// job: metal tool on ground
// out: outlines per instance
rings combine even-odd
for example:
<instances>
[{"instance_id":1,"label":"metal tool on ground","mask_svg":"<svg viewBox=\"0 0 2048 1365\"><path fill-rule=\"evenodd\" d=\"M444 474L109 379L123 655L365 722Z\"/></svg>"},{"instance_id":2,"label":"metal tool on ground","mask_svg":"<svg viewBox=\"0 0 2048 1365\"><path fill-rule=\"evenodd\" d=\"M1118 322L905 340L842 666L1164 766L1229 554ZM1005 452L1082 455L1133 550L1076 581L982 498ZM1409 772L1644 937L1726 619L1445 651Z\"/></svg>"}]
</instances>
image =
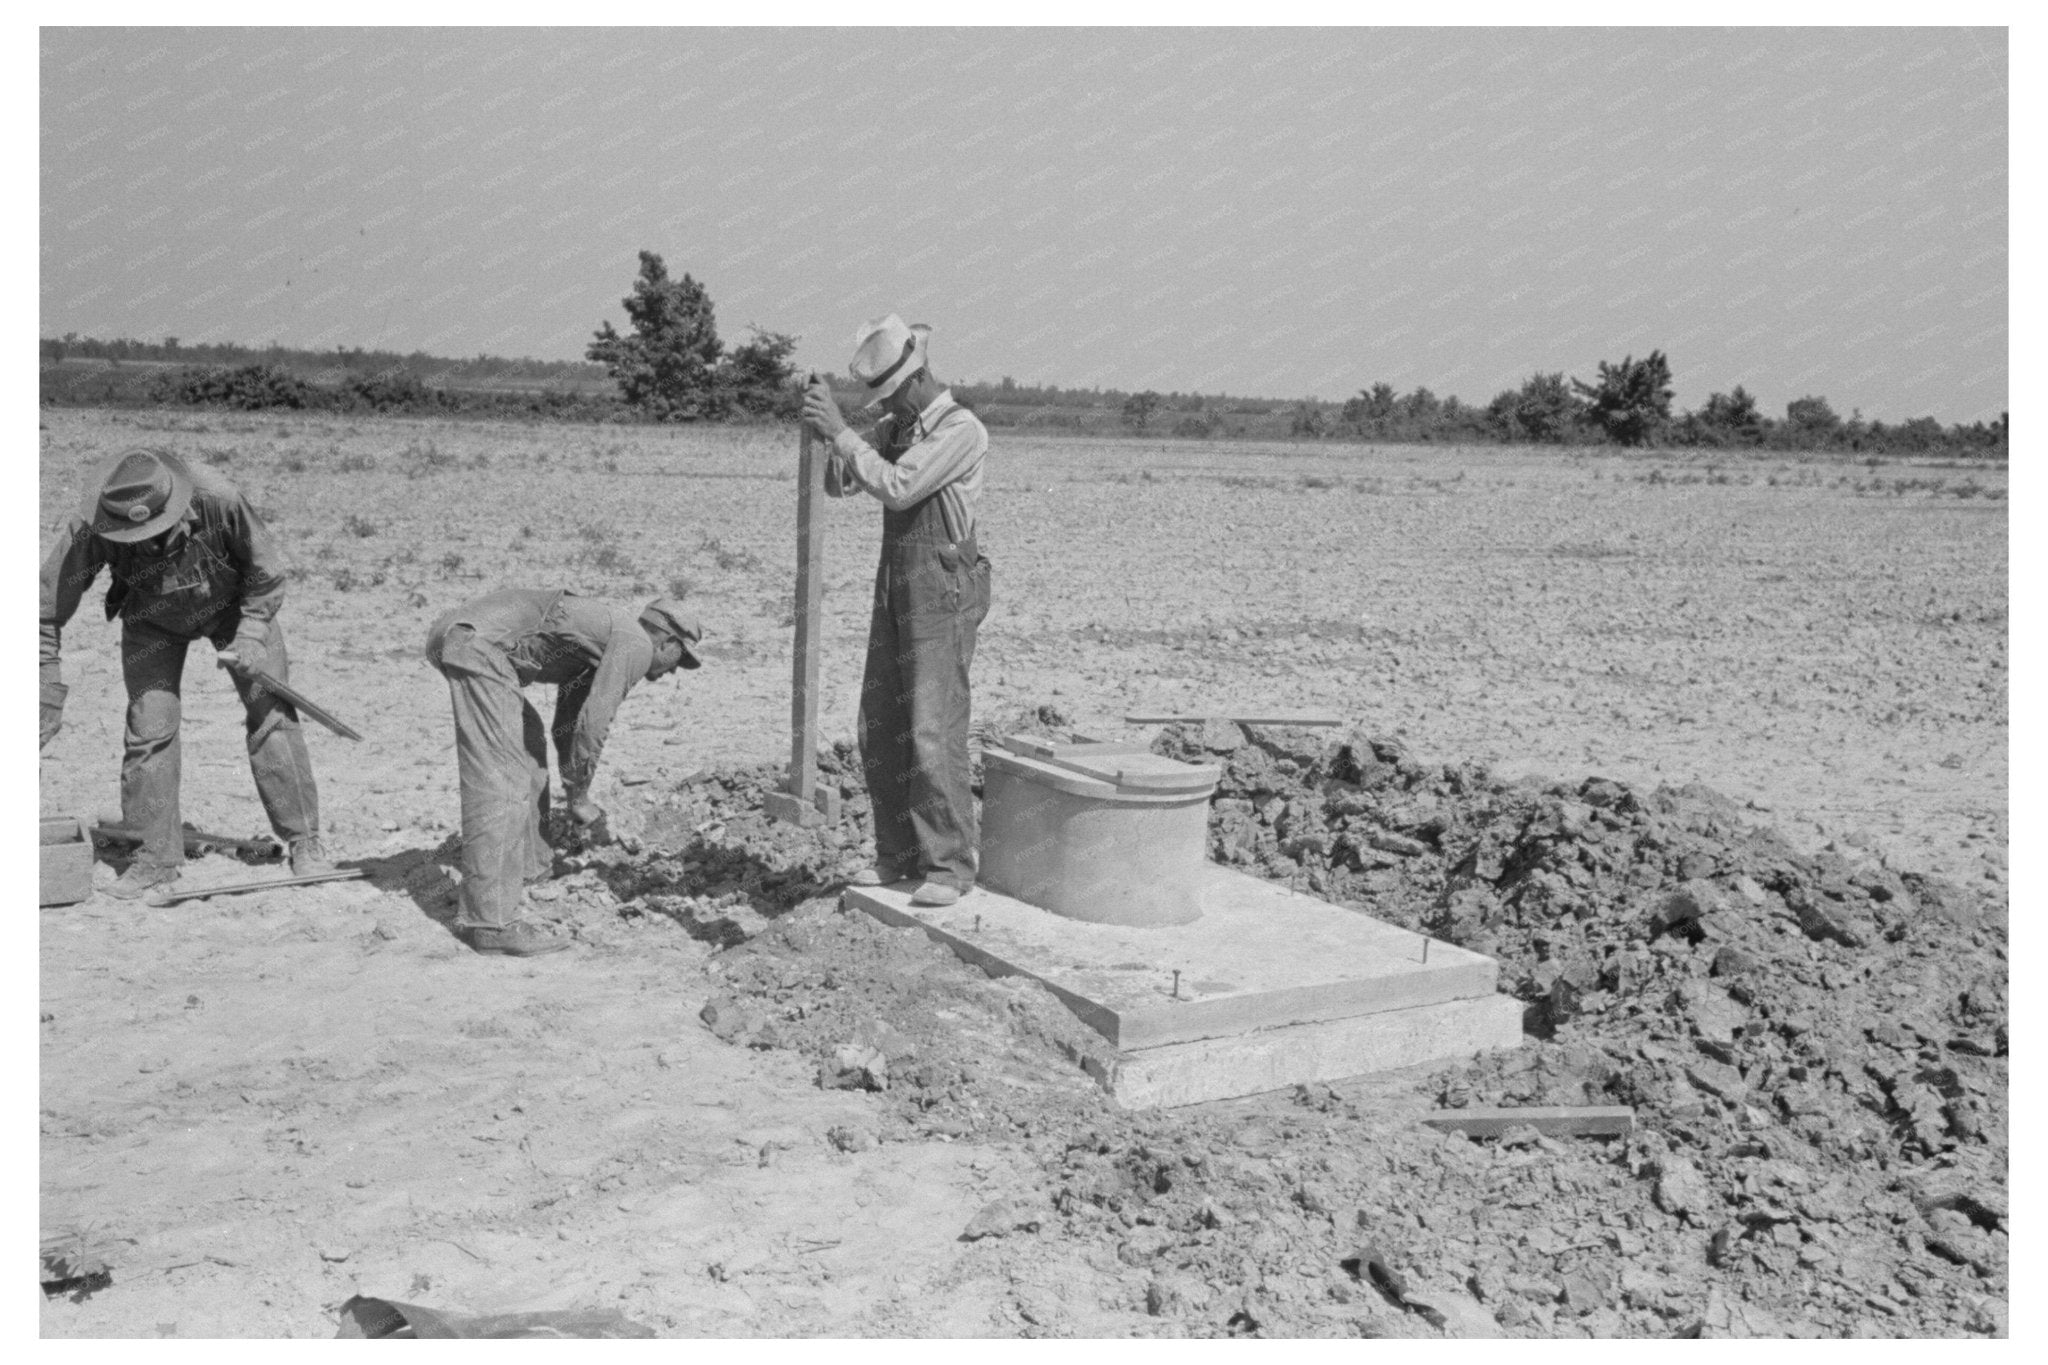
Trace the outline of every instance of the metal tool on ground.
<instances>
[{"instance_id":1,"label":"metal tool on ground","mask_svg":"<svg viewBox=\"0 0 2048 1365\"><path fill-rule=\"evenodd\" d=\"M1133 725L1177 724L1200 724L1210 720L1226 720L1245 725L1317 727L1335 727L1344 723L1342 718L1332 713L1309 711L1297 712L1252 709L1236 711L1136 711L1125 714L1125 723Z\"/></svg>"},{"instance_id":2,"label":"metal tool on ground","mask_svg":"<svg viewBox=\"0 0 2048 1365\"><path fill-rule=\"evenodd\" d=\"M151 898L149 904L168 905L183 901L340 881L362 879L366 874L363 868L347 868L325 873L264 879L257 881L231 883L206 887L180 888Z\"/></svg>"},{"instance_id":3,"label":"metal tool on ground","mask_svg":"<svg viewBox=\"0 0 2048 1365\"><path fill-rule=\"evenodd\" d=\"M283 845L275 838L243 838L202 831L187 823L182 826L185 853L189 856L201 856L217 850L265 858L281 857L285 851ZM104 820L91 827L90 832L96 842L141 844L145 839L145 833L139 829Z\"/></svg>"},{"instance_id":4,"label":"metal tool on ground","mask_svg":"<svg viewBox=\"0 0 2048 1365\"><path fill-rule=\"evenodd\" d=\"M818 783L817 758L820 633L822 621L824 524L822 514L824 464L813 448L812 434L807 424L800 427L797 523L797 572L793 666L791 757L783 791L768 794L764 803L770 816L788 823L811 826L836 822L840 813L840 792L833 785Z\"/></svg>"},{"instance_id":5,"label":"metal tool on ground","mask_svg":"<svg viewBox=\"0 0 2048 1365\"><path fill-rule=\"evenodd\" d=\"M655 1337L654 1329L629 1319L614 1308L501 1313L482 1315L466 1314L356 1294L338 1306L340 1325L336 1339L641 1339Z\"/></svg>"},{"instance_id":6,"label":"metal tool on ground","mask_svg":"<svg viewBox=\"0 0 2048 1365\"><path fill-rule=\"evenodd\" d=\"M1634 1110L1626 1106L1572 1106L1476 1107L1434 1111L1421 1118L1425 1125L1442 1132L1462 1131L1469 1137L1497 1137L1513 1128L1529 1127L1546 1136L1627 1136L1634 1130Z\"/></svg>"},{"instance_id":7,"label":"metal tool on ground","mask_svg":"<svg viewBox=\"0 0 2048 1365\"><path fill-rule=\"evenodd\" d=\"M241 672L260 690L268 690L291 705L306 716L346 739L360 741L362 735L323 707L310 701L303 693L263 671L252 667L245 667ZM230 668L226 659L217 663L224 669Z\"/></svg>"}]
</instances>

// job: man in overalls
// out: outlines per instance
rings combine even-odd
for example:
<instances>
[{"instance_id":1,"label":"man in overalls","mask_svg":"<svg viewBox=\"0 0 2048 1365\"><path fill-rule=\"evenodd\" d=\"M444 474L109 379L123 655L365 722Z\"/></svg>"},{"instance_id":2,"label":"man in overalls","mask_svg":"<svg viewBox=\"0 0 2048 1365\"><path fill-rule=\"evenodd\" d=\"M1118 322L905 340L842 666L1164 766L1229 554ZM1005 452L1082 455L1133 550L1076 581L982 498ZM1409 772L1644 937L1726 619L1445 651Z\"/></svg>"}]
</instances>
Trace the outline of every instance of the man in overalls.
<instances>
[{"instance_id":1,"label":"man in overalls","mask_svg":"<svg viewBox=\"0 0 2048 1365\"><path fill-rule=\"evenodd\" d=\"M59 536L42 566L40 616L40 740L45 748L60 730L67 689L62 680L61 634L102 567L110 573L105 616L121 620L121 665L128 699L121 778L122 823L142 836L141 849L109 893L122 899L158 898L174 889L185 853L180 811L182 675L189 646L202 638L214 643L244 705L248 759L259 797L297 876L332 871L320 841L316 784L296 710L251 676L256 670L289 684L289 663L278 613L284 597L285 569L270 533L238 489L208 469L193 470L167 450L137 449L114 458Z\"/></svg>"},{"instance_id":2,"label":"man in overalls","mask_svg":"<svg viewBox=\"0 0 2048 1365\"><path fill-rule=\"evenodd\" d=\"M700 667L698 622L676 599L655 599L638 614L564 591L506 587L448 611L432 623L425 656L449 683L456 730L463 841L458 932L477 953L523 957L553 952L569 945L524 919L526 883L546 877L552 860L540 826L549 804L547 747L539 716L521 689L535 681L559 686L552 729L571 819L580 830L595 830L605 814L587 795L614 715L630 688L676 669Z\"/></svg>"},{"instance_id":3,"label":"man in overalls","mask_svg":"<svg viewBox=\"0 0 2048 1365\"><path fill-rule=\"evenodd\" d=\"M920 877L912 903L927 906L951 905L975 885L979 827L969 786L970 670L977 634L990 603L990 564L978 549L977 530L988 432L932 374L925 359L930 327L906 325L893 313L860 329L849 368L870 406L883 406L874 448L846 426L828 383L814 377L805 394L805 421L834 447L824 480L827 494L839 498L864 490L884 504L883 532L858 722L858 739L875 825L875 864L852 878L858 885L883 885Z\"/></svg>"}]
</instances>

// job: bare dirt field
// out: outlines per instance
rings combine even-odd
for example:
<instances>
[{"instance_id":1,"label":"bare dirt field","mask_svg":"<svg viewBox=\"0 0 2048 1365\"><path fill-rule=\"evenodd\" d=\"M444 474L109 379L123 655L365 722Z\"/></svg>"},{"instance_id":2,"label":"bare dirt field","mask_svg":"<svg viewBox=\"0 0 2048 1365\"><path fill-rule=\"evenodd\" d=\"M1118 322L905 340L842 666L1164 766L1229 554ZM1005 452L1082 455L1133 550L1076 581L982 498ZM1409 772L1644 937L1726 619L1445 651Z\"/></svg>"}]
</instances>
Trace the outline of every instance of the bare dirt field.
<instances>
[{"instance_id":1,"label":"bare dirt field","mask_svg":"<svg viewBox=\"0 0 2048 1365\"><path fill-rule=\"evenodd\" d=\"M831 879L857 864L862 802L842 829L792 842L750 812L765 765L788 752L795 434L47 410L39 486L44 544L108 455L148 442L220 468L270 520L299 569L285 604L296 682L366 734L356 745L309 727L331 850L368 881L147 909L102 898L41 912L41 1220L104 1249L113 1284L44 1304L45 1336L332 1335L337 1304L357 1292L472 1311L612 1306L665 1335L1459 1335L1460 1314L1407 1310L1374 1283L1363 1241L1432 1293L1463 1292L1510 1335L1966 1334L2003 1331L2008 588L2005 472L1746 456L1056 440L995 434L985 515L995 599L975 663L977 723L997 732L1045 707L1106 738L1131 708L1334 710L1350 724L1286 768L1290 781L1431 792L1472 828L1537 801L1597 807L1630 839L1711 841L1721 878L1766 915L1661 963L1625 1048L1559 1003L1560 950L1530 938L1534 900L1485 929L1510 988L1551 1010L1529 1055L1590 1078L1583 1046L1652 1070L1630 1102L1671 1116L1658 1142L1484 1145L1432 1137L1410 1120L1435 1102L1568 1102L1496 1058L1461 1076L1402 1076L1149 1116L1115 1113L1066 1057L1088 1043L1053 1001L830 909ZM504 584L565 585L625 603L683 589L707 626L706 667L635 690L615 726L595 795L648 851L569 859L542 893L582 945L531 964L475 959L449 935L456 776L445 686L419 656L427 623L446 606ZM1761 958L1870 1009L1838 1025L1858 1049L1886 1011L1949 1010L1891 1063L1797 1052L1837 1026L1825 1012L1770 1041L1701 1044L1745 1085L1657 1052L1667 996L1700 1036L1701 989L1735 971L1722 948ZM41 759L44 812L114 811L122 712L117 640L93 593L66 632L67 726ZM199 649L187 673L184 818L221 833L262 834L232 691ZM1228 812L1270 876L1281 851L1355 902L1452 932L1465 870L1342 873L1306 852L1249 776ZM851 738L879 519L870 503L828 509L825 736ZM1863 929L1794 919L1809 882L1874 914ZM818 1058L849 1039L886 1057L888 1077L838 1075ZM1352 733L1380 738L1384 778L1358 774ZM1937 907L1947 939L1921 941L1900 906ZM1810 1076L1858 1116L1799 1109ZM217 855L187 869L190 882L247 872ZM1635 1009L1628 987L1600 976L1615 1014ZM1652 799L1694 783L1732 798Z\"/></svg>"}]
</instances>

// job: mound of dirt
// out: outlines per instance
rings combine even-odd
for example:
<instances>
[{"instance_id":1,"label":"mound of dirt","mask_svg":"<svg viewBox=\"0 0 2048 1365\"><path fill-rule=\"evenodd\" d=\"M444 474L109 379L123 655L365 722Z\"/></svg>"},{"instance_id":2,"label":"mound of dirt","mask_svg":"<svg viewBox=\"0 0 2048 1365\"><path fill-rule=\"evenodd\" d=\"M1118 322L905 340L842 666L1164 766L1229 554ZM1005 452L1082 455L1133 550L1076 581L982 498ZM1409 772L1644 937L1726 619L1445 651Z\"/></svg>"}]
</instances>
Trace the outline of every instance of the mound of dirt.
<instances>
[{"instance_id":1,"label":"mound of dirt","mask_svg":"<svg viewBox=\"0 0 2048 1365\"><path fill-rule=\"evenodd\" d=\"M1005 1239L1020 1266L1080 1248L1132 1333L1169 1335L1943 1335L2004 1332L2007 1285L2007 1021L2003 907L1870 859L1803 853L1707 788L1640 790L1609 780L1499 782L1477 765L1418 762L1395 738L1209 725L1168 730L1156 751L1225 765L1210 821L1212 857L1498 957L1504 986L1527 1003L1528 1045L1458 1066L1169 1111L1120 1112L1076 1064L1106 1045L1035 983L991 980L920 935L837 910L831 892L863 859L869 815L853 755L842 746L820 762L846 799L836 827L797 830L760 815L760 799L782 776L773 765L701 775L653 800L643 851L597 850L555 885L564 918L589 939L672 924L717 945L703 1025L730 1044L799 1053L824 1087L870 1092L874 1121L830 1134L842 1151L911 1140L1017 1143L1039 1164L1041 1187L983 1209L962 1236ZM1640 1127L1628 1141L1553 1140L1526 1128L1483 1143L1414 1124L1427 1107L1632 1104ZM1019 1309L1027 1335L1101 1330L1048 1299ZM1066 718L1034 707L999 730L1060 734Z\"/></svg>"}]
</instances>

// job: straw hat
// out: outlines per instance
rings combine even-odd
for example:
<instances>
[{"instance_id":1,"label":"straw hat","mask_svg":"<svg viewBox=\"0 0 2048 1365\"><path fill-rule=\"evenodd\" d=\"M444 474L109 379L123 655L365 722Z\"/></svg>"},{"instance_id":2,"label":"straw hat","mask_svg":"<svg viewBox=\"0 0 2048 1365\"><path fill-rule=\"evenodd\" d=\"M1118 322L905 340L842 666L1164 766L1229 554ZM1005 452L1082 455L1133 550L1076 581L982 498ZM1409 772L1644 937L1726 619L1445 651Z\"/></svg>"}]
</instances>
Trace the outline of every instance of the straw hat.
<instances>
[{"instance_id":1,"label":"straw hat","mask_svg":"<svg viewBox=\"0 0 2048 1365\"><path fill-rule=\"evenodd\" d=\"M864 324L855 335L856 351L849 365L850 374L863 386L864 407L871 407L893 394L912 375L925 365L930 327L924 324L908 325L894 312L881 319Z\"/></svg>"}]
</instances>

